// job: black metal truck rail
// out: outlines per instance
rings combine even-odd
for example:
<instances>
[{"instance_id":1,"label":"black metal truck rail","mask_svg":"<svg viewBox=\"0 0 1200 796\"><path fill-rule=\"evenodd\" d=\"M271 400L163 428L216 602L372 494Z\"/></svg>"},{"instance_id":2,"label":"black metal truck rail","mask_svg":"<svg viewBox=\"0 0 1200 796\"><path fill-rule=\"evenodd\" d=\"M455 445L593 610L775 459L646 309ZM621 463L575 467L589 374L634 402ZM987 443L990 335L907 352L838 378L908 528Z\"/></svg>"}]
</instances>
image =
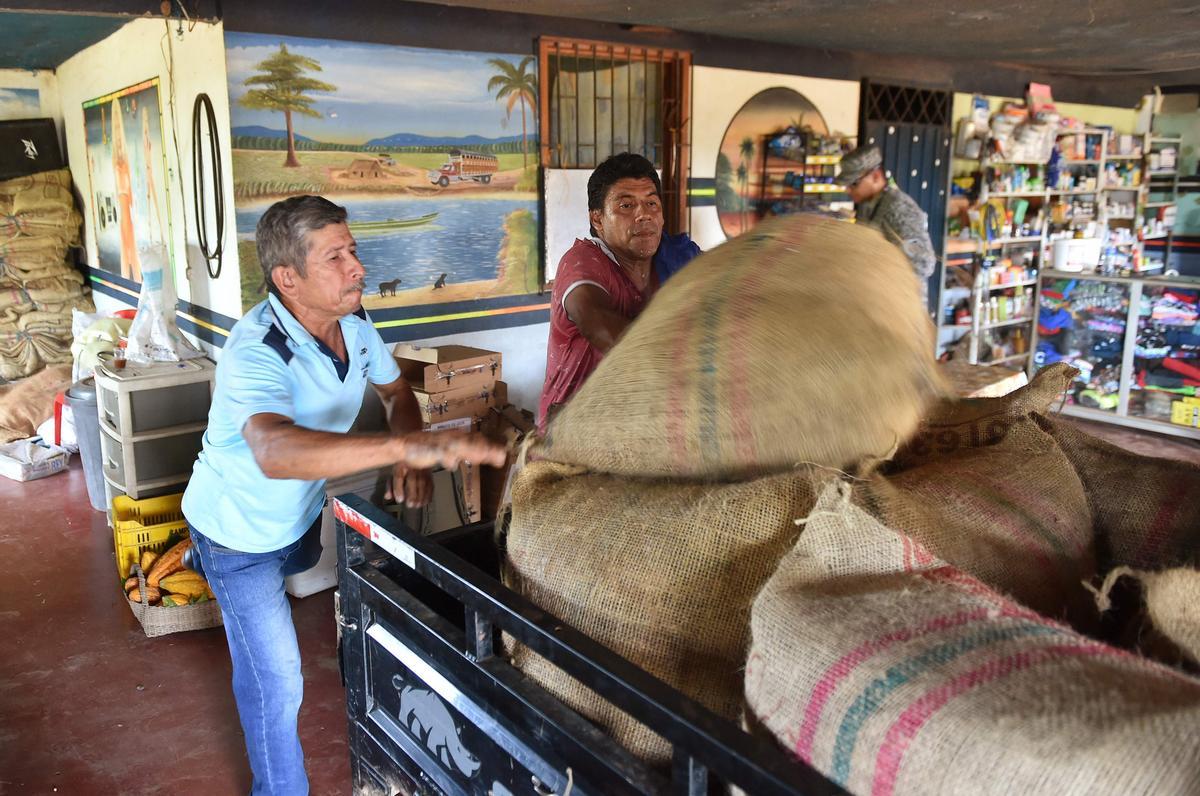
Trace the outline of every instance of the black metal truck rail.
<instances>
[{"instance_id":1,"label":"black metal truck rail","mask_svg":"<svg viewBox=\"0 0 1200 796\"><path fill-rule=\"evenodd\" d=\"M498 796L522 794L683 794L703 796L731 783L755 795L845 793L818 772L787 756L769 741L755 738L503 586L494 575L498 566L490 522L423 537L355 495L343 495L334 500L338 543L340 649L347 696L355 794L464 794ZM656 767L643 762L498 655L500 631L514 637L667 740L673 748L672 766Z\"/></svg>"}]
</instances>

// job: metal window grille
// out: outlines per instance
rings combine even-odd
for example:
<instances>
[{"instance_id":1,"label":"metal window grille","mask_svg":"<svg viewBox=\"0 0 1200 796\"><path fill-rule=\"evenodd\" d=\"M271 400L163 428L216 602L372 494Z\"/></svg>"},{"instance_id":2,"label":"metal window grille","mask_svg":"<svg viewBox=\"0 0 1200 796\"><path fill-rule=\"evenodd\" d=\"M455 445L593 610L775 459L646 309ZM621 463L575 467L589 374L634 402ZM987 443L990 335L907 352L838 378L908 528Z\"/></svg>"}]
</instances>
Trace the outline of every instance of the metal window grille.
<instances>
[{"instance_id":1,"label":"metal window grille","mask_svg":"<svg viewBox=\"0 0 1200 796\"><path fill-rule=\"evenodd\" d=\"M949 92L911 87L878 84L867 82L864 92L864 118L869 120L908 124L950 126L952 96Z\"/></svg>"},{"instance_id":2,"label":"metal window grille","mask_svg":"<svg viewBox=\"0 0 1200 796\"><path fill-rule=\"evenodd\" d=\"M565 39L544 38L539 41L541 163L546 168L591 169L611 155L627 151L642 154L662 171L667 228L676 231L686 224L686 196L682 190L690 163L690 53L659 48Z\"/></svg>"}]
</instances>

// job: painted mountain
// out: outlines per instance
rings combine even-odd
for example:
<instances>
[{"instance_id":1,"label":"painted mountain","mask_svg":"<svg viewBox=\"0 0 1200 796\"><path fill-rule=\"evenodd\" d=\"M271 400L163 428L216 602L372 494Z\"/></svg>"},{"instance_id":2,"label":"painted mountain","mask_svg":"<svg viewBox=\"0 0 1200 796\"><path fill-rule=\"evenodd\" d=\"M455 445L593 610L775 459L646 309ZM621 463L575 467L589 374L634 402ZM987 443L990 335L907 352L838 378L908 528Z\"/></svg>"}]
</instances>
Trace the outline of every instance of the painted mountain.
<instances>
[{"instance_id":1,"label":"painted mountain","mask_svg":"<svg viewBox=\"0 0 1200 796\"><path fill-rule=\"evenodd\" d=\"M249 125L243 126L233 127L231 131L233 136L263 137L266 138L277 138L281 139L286 137L286 131L274 129L259 125ZM296 141L302 141L315 142L315 140L296 133L294 137Z\"/></svg>"},{"instance_id":2,"label":"painted mountain","mask_svg":"<svg viewBox=\"0 0 1200 796\"><path fill-rule=\"evenodd\" d=\"M386 137L373 139L366 142L365 146L380 146L401 147L424 146L476 146L484 144L494 144L520 142L522 137L518 135L490 138L477 135L458 136L428 136L409 133L397 133Z\"/></svg>"}]
</instances>

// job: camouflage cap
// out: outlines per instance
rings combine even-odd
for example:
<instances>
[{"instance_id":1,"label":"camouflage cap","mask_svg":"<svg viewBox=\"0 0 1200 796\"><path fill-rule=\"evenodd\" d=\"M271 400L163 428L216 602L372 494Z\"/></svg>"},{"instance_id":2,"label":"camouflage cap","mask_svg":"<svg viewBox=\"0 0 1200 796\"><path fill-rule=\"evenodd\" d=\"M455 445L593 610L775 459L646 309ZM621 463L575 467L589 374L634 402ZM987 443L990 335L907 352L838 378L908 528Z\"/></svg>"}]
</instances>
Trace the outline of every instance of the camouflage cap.
<instances>
[{"instance_id":1,"label":"camouflage cap","mask_svg":"<svg viewBox=\"0 0 1200 796\"><path fill-rule=\"evenodd\" d=\"M864 146L854 150L843 157L840 164L841 168L837 180L841 185L849 185L861 178L873 170L882 166L882 155L880 149L876 146Z\"/></svg>"}]
</instances>

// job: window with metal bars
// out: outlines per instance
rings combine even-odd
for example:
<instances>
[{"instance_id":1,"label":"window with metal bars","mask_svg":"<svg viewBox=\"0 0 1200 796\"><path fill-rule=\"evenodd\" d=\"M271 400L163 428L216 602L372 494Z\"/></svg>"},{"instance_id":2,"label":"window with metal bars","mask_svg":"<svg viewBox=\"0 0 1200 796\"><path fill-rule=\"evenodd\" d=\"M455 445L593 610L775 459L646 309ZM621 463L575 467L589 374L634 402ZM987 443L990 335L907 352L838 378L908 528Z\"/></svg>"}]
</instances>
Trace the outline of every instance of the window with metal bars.
<instances>
[{"instance_id":1,"label":"window with metal bars","mask_svg":"<svg viewBox=\"0 0 1200 796\"><path fill-rule=\"evenodd\" d=\"M658 48L568 39L542 38L539 42L541 164L546 168L591 169L613 154L629 151L646 156L662 173L667 229L678 230L685 221L686 196L682 190L690 163L689 113L691 53Z\"/></svg>"}]
</instances>

